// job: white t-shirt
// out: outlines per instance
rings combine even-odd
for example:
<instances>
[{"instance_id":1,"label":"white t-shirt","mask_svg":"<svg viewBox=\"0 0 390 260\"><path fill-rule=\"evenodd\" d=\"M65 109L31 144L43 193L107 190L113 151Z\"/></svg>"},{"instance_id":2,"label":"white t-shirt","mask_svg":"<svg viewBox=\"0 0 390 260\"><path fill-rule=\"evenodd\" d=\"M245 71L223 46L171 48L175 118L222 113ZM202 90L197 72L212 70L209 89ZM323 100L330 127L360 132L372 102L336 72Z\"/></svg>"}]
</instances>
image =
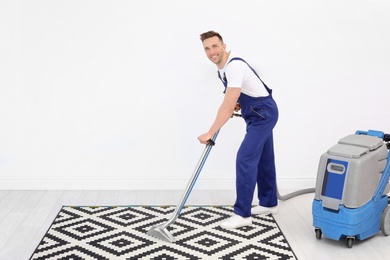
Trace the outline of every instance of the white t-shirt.
<instances>
[{"instance_id":1,"label":"white t-shirt","mask_svg":"<svg viewBox=\"0 0 390 260\"><path fill-rule=\"evenodd\" d=\"M247 95L254 97L264 97L270 95L262 83L246 63L240 60L235 60L229 63L230 60L235 57L241 57L230 51L230 55L224 68L219 71L221 78L223 79L224 72L228 83L228 87L241 88L241 92Z\"/></svg>"}]
</instances>

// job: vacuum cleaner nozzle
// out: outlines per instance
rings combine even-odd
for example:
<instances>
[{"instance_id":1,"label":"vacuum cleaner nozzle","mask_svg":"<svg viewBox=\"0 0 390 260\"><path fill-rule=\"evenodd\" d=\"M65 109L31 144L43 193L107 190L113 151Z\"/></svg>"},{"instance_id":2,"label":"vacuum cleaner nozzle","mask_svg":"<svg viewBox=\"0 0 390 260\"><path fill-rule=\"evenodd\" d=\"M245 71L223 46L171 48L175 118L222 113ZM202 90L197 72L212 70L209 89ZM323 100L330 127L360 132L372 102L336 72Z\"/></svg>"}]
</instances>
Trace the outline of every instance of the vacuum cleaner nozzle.
<instances>
[{"instance_id":1,"label":"vacuum cleaner nozzle","mask_svg":"<svg viewBox=\"0 0 390 260\"><path fill-rule=\"evenodd\" d=\"M175 242L175 239L173 235L169 233L169 232L164 225L159 225L151 228L147 233L149 235L158 239L168 242L172 243Z\"/></svg>"}]
</instances>

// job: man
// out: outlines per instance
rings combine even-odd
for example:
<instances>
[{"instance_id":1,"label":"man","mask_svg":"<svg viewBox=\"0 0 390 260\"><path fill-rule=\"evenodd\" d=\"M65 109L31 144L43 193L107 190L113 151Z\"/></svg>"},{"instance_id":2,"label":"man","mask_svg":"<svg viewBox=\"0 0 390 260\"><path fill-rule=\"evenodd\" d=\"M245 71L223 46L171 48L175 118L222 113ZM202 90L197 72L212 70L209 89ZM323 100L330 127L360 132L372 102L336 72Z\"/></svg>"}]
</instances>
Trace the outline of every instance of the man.
<instances>
[{"instance_id":1,"label":"man","mask_svg":"<svg viewBox=\"0 0 390 260\"><path fill-rule=\"evenodd\" d=\"M213 31L203 33L200 37L206 54L210 61L217 65L219 77L224 85L225 89L225 95L222 103L219 108L214 122L208 131L197 138L203 145L231 118L233 113L241 110L241 114L246 123L246 134L237 153L236 164L236 189L237 197L234 206L234 215L220 224L221 228L232 229L252 224L251 214L268 214L277 212L276 175L274 159L273 136L272 131L278 119L278 108L272 97L272 90L265 85L255 71L242 59L233 52L227 52L221 35ZM257 183L258 189L259 206L252 208L253 195Z\"/></svg>"}]
</instances>

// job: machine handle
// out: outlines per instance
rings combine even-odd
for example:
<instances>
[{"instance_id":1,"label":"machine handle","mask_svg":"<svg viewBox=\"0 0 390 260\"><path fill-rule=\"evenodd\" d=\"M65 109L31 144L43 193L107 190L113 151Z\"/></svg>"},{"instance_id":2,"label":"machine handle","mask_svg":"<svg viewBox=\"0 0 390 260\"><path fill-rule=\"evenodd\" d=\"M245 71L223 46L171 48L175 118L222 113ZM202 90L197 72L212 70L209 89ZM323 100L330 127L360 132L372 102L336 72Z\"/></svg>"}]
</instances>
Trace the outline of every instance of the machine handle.
<instances>
[{"instance_id":1,"label":"machine handle","mask_svg":"<svg viewBox=\"0 0 390 260\"><path fill-rule=\"evenodd\" d=\"M207 145L212 146L216 145L215 144L215 141L211 139L210 138L207 142Z\"/></svg>"},{"instance_id":2,"label":"machine handle","mask_svg":"<svg viewBox=\"0 0 390 260\"><path fill-rule=\"evenodd\" d=\"M355 134L360 135L367 135L377 137L382 139L386 142L389 142L390 140L390 134L385 134L384 132L375 130L361 131L363 130L357 130L355 133Z\"/></svg>"}]
</instances>

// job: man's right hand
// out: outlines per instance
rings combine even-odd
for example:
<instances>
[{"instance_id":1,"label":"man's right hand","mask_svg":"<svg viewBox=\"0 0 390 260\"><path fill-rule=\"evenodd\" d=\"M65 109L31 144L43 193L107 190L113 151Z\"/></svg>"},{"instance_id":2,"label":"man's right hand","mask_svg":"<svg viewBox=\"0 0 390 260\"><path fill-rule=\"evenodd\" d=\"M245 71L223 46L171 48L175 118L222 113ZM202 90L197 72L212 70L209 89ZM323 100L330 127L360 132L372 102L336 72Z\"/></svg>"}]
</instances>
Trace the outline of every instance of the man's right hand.
<instances>
[{"instance_id":1,"label":"man's right hand","mask_svg":"<svg viewBox=\"0 0 390 260\"><path fill-rule=\"evenodd\" d=\"M235 112L238 112L241 108L240 104L237 102L234 109Z\"/></svg>"}]
</instances>

